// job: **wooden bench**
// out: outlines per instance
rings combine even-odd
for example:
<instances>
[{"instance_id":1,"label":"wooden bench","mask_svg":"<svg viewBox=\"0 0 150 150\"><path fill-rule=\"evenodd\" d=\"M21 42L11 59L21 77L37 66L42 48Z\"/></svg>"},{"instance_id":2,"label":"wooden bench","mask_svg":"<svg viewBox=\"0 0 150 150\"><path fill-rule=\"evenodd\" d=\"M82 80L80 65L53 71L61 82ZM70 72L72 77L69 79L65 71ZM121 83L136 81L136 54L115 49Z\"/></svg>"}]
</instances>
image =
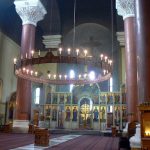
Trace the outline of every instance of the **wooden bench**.
<instances>
[{"instance_id":1,"label":"wooden bench","mask_svg":"<svg viewBox=\"0 0 150 150\"><path fill-rule=\"evenodd\" d=\"M36 128L35 131L35 138L34 145L38 146L42 146L46 147L49 146L49 133L48 129L42 128Z\"/></svg>"}]
</instances>

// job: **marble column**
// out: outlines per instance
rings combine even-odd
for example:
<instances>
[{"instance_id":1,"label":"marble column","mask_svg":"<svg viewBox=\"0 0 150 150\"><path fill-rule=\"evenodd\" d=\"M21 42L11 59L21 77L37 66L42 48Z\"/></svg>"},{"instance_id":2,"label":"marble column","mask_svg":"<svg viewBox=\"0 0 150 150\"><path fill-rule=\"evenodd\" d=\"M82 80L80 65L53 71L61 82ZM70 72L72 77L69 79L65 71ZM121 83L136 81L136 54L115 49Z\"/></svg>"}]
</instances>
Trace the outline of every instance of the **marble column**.
<instances>
[{"instance_id":1,"label":"marble column","mask_svg":"<svg viewBox=\"0 0 150 150\"><path fill-rule=\"evenodd\" d=\"M137 97L137 67L136 56L135 37L135 23L134 4L134 0L116 0L116 7L119 15L123 16L124 21L125 39L125 52L126 70L126 90L127 106L128 120L129 122L137 120L138 116L137 115L137 104L138 106Z\"/></svg>"},{"instance_id":2,"label":"marble column","mask_svg":"<svg viewBox=\"0 0 150 150\"><path fill-rule=\"evenodd\" d=\"M22 21L22 29L21 48L21 57L22 55L25 59L27 55L28 58L31 58L31 50L34 50L35 46L35 30L37 22L43 19L45 14L46 14L46 10L45 9L40 1L41 0L15 0L14 5L15 3L16 9L16 11L20 17ZM31 83L30 81L19 78L18 77L17 86L16 106L16 112L14 124L13 126L16 127L23 127L27 128L28 124L30 120L31 114ZM30 65L29 68L31 67Z\"/></svg>"},{"instance_id":3,"label":"marble column","mask_svg":"<svg viewBox=\"0 0 150 150\"><path fill-rule=\"evenodd\" d=\"M142 102L150 101L150 62L150 20L149 16L150 12L150 1L148 0L136 0L135 3L135 10L136 18L135 16L136 24L136 33L137 57L137 62L138 80L138 99L139 103L144 103Z\"/></svg>"}]
</instances>

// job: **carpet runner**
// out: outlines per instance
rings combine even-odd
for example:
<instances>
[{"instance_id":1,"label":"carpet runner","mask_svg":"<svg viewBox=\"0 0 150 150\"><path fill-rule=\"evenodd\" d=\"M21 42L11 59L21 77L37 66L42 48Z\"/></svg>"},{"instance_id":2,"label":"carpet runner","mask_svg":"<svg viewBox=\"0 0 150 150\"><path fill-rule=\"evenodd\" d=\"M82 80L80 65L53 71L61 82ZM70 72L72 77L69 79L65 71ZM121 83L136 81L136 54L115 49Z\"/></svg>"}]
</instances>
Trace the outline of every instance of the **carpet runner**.
<instances>
[{"instance_id":1,"label":"carpet runner","mask_svg":"<svg viewBox=\"0 0 150 150\"><path fill-rule=\"evenodd\" d=\"M46 147L34 146L34 144L31 144L24 146L13 149L10 150L42 150L47 149L56 145L66 142L75 138L79 137L81 135L66 135L64 136L63 136L55 138L49 140L49 147Z\"/></svg>"},{"instance_id":2,"label":"carpet runner","mask_svg":"<svg viewBox=\"0 0 150 150\"><path fill-rule=\"evenodd\" d=\"M86 135L62 135L55 135L51 134L50 136L50 140L49 147L46 147L34 146L34 135L30 134L10 134L0 133L0 150L118 150L119 142L119 138L117 137L106 137L102 136Z\"/></svg>"}]
</instances>

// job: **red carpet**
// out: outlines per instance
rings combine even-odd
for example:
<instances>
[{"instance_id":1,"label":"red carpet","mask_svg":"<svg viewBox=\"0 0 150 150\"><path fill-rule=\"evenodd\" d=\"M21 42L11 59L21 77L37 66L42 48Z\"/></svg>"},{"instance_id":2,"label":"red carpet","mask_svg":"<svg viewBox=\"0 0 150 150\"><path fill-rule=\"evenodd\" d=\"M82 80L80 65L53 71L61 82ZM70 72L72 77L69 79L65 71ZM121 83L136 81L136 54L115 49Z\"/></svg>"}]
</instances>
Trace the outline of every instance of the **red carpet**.
<instances>
[{"instance_id":1,"label":"red carpet","mask_svg":"<svg viewBox=\"0 0 150 150\"><path fill-rule=\"evenodd\" d=\"M94 136L90 135L85 135L77 138L63 143L55 146L51 148L46 149L48 150L118 150L119 140L119 138L113 137Z\"/></svg>"},{"instance_id":2,"label":"red carpet","mask_svg":"<svg viewBox=\"0 0 150 150\"><path fill-rule=\"evenodd\" d=\"M48 150L118 150L118 148L119 138L110 137L96 136L88 135L84 135L82 136L69 141L63 143L55 146L51 148L46 149ZM29 144L33 144L34 142L34 135L30 134L12 134L0 133L0 150L8 150L14 148L21 147L19 146L24 146ZM63 135L56 134L58 135L53 135L53 134L49 137L53 138L58 137Z\"/></svg>"},{"instance_id":3,"label":"red carpet","mask_svg":"<svg viewBox=\"0 0 150 150\"><path fill-rule=\"evenodd\" d=\"M14 134L0 133L0 150L8 150L12 148L14 148L25 145L30 144L34 142L34 135L28 134Z\"/></svg>"},{"instance_id":4,"label":"red carpet","mask_svg":"<svg viewBox=\"0 0 150 150\"><path fill-rule=\"evenodd\" d=\"M0 150L8 150L13 148L17 148L18 147L27 145L35 143L34 142L34 135L30 134L14 134L0 133ZM61 135L57 134L59 135L51 135L50 137L52 138L60 136L63 136Z\"/></svg>"}]
</instances>

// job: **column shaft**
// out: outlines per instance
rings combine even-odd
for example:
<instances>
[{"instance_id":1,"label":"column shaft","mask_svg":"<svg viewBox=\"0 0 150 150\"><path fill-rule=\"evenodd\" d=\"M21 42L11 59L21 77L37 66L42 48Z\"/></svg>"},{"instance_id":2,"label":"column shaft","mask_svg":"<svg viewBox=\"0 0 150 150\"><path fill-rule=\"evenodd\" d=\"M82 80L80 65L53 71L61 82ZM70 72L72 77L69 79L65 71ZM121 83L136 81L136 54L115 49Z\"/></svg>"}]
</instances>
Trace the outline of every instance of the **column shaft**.
<instances>
[{"instance_id":1,"label":"column shaft","mask_svg":"<svg viewBox=\"0 0 150 150\"><path fill-rule=\"evenodd\" d=\"M136 11L136 40L137 50L137 54L138 80L138 99L139 103L145 102L146 101L150 101L150 21L149 17L150 11L150 1L148 0L137 0L135 1Z\"/></svg>"},{"instance_id":2,"label":"column shaft","mask_svg":"<svg viewBox=\"0 0 150 150\"><path fill-rule=\"evenodd\" d=\"M16 106L16 119L19 120L30 120L31 112L31 83L30 81L19 78L18 77L17 85L17 89ZM26 56L26 52L29 58L30 56L31 58L31 50L35 49L34 48L35 40L35 27L34 25L26 24L28 25L23 25L22 31L21 48L21 54L23 57L24 59Z\"/></svg>"},{"instance_id":3,"label":"column shaft","mask_svg":"<svg viewBox=\"0 0 150 150\"><path fill-rule=\"evenodd\" d=\"M126 91L127 97L127 110L128 114L134 113L133 114L133 116L129 115L128 116L128 120L129 122L137 120L137 72L136 55L135 38L135 18L133 17L129 17L124 20L125 36L125 42L126 64L126 87L127 93Z\"/></svg>"}]
</instances>

